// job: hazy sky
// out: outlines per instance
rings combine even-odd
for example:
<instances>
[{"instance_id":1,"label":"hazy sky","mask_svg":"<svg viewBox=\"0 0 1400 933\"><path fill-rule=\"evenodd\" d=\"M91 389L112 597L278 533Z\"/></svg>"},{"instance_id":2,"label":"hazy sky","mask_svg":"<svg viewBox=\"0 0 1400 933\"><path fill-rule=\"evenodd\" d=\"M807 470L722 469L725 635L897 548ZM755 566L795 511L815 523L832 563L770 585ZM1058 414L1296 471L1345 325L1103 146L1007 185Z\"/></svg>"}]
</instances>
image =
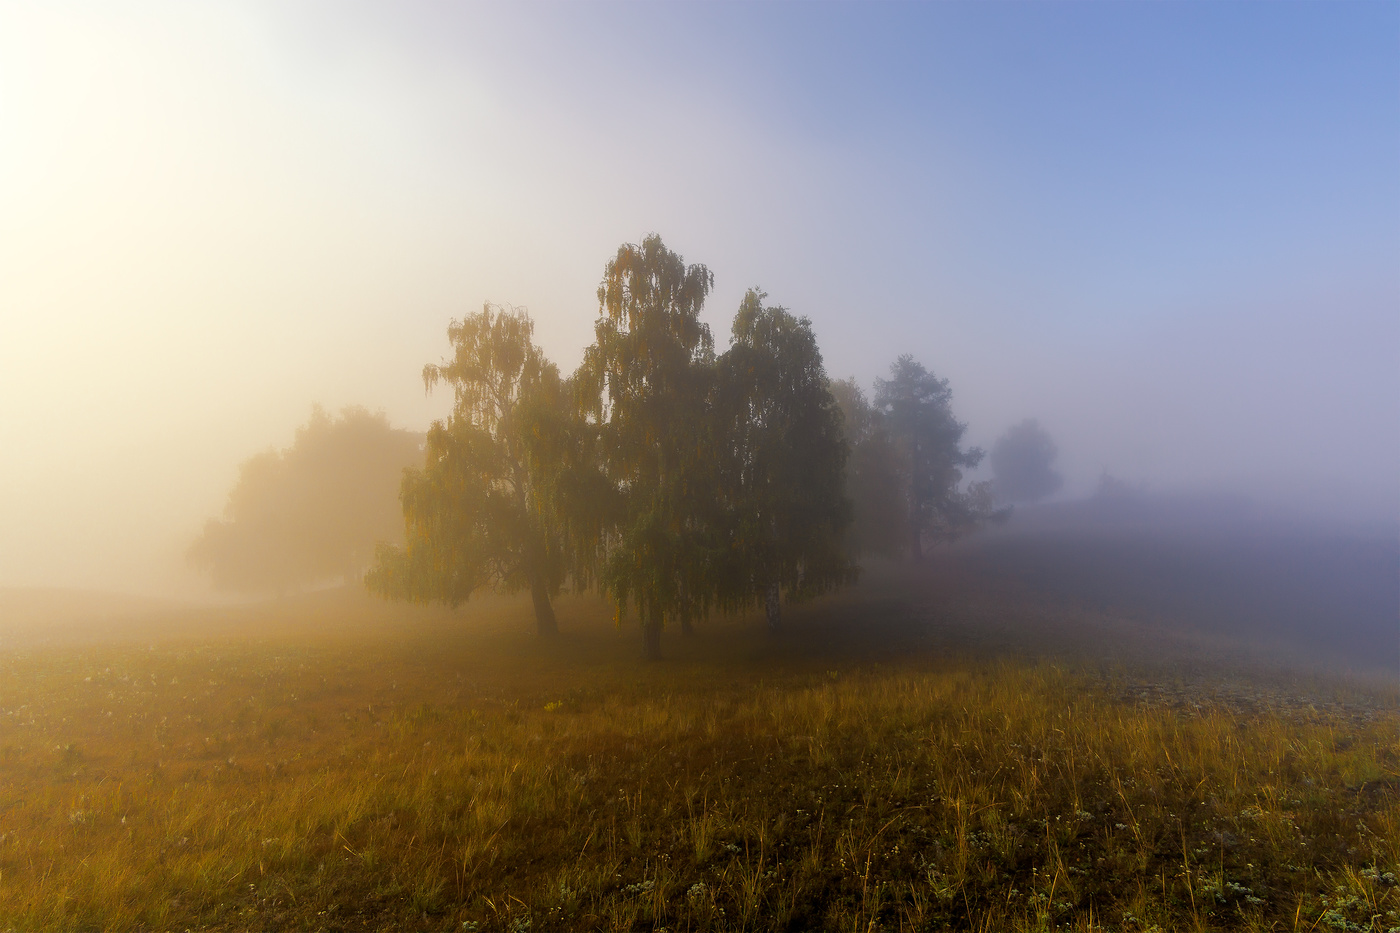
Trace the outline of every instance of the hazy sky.
<instances>
[{"instance_id":1,"label":"hazy sky","mask_svg":"<svg viewBox=\"0 0 1400 933\"><path fill-rule=\"evenodd\" d=\"M446 397L424 398L420 369L446 352L446 323L488 300L528 306L548 354L570 370L591 338L602 266L618 245L652 233L717 276L707 315L722 348L731 316L747 286L812 319L831 374L869 382L905 351L951 381L970 442L987 445L1015 421L1037 416L1059 442L1068 495L1088 491L1101 470L1153 488L1252 488L1318 508L1393 520L1400 497L1400 4L564 5L0 2L0 584L187 590L193 578L180 557L206 517L219 513L240 462L265 446L286 446L314 403L384 408L396 425L421 428L446 410Z\"/></svg>"}]
</instances>

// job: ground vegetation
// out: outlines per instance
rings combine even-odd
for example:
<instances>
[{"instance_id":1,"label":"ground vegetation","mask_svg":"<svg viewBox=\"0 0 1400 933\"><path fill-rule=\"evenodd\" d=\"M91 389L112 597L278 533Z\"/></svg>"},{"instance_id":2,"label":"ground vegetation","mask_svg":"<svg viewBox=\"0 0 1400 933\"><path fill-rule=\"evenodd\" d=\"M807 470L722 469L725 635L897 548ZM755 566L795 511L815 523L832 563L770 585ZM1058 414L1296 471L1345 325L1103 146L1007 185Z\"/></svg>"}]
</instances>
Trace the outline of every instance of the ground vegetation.
<instances>
[{"instance_id":1,"label":"ground vegetation","mask_svg":"<svg viewBox=\"0 0 1400 933\"><path fill-rule=\"evenodd\" d=\"M1390 930L1400 925L1400 701L1393 682L1314 674L1021 590L1011 581L947 560L918 575L875 566L854 589L792 608L785 637L772 639L758 614L674 643L668 663L638 668L605 603L561 598L562 636L543 640L519 631L530 602L487 596L454 613L323 594L220 614L170 616L167 629L64 645L6 642L0 698L0 747L6 778L0 809L0 914L11 929L604 930Z\"/></svg>"}]
</instances>

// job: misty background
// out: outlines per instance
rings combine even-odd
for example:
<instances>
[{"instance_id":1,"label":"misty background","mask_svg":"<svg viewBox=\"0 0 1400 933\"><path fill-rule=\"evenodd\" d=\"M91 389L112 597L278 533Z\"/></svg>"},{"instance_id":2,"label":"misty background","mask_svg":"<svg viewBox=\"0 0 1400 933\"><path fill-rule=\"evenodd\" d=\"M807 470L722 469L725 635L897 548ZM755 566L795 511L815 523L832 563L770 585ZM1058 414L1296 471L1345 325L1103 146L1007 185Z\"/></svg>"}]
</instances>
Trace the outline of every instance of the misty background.
<instances>
[{"instance_id":1,"label":"misty background","mask_svg":"<svg viewBox=\"0 0 1400 933\"><path fill-rule=\"evenodd\" d=\"M1400 495L1400 6L1381 4L762 6L46 3L0 5L0 586L63 586L182 596L208 591L184 551L223 505L244 461L268 447L286 448L315 405L383 410L394 426L418 432L450 409L450 395L424 395L421 367L446 355L446 324L492 300L529 308L541 347L568 372L591 339L602 266L618 245L659 231L674 250L716 272L705 319L720 334L749 286L812 321L830 375L869 384L904 352L950 380L968 443L989 447L1011 426L1033 416L1058 444L1063 499L1089 496L1103 472L1158 494L1252 496L1265 508L1394 535Z\"/></svg>"}]
</instances>

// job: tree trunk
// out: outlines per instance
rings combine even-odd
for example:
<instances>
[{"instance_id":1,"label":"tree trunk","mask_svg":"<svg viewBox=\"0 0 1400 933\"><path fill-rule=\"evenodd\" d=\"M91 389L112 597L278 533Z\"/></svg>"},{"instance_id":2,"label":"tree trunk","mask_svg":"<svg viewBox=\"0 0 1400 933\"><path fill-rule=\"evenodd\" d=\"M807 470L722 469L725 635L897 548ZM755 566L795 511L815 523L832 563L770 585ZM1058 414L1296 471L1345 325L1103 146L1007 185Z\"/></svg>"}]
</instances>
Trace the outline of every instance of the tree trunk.
<instances>
[{"instance_id":1,"label":"tree trunk","mask_svg":"<svg viewBox=\"0 0 1400 933\"><path fill-rule=\"evenodd\" d=\"M542 637L550 637L557 636L558 630L557 620L549 597L548 588L542 580L537 580L532 583L531 592L537 625L537 634Z\"/></svg>"},{"instance_id":2,"label":"tree trunk","mask_svg":"<svg viewBox=\"0 0 1400 933\"><path fill-rule=\"evenodd\" d=\"M643 637L643 655L645 660L652 661L657 661L661 659L661 644L662 614L660 610L651 609L642 623Z\"/></svg>"},{"instance_id":3,"label":"tree trunk","mask_svg":"<svg viewBox=\"0 0 1400 933\"><path fill-rule=\"evenodd\" d=\"M693 624L689 618L682 617L680 621L680 631L682 636L688 638L693 636L695 632Z\"/></svg>"},{"instance_id":4,"label":"tree trunk","mask_svg":"<svg viewBox=\"0 0 1400 933\"><path fill-rule=\"evenodd\" d=\"M775 634L781 630L781 614L780 589L778 583L770 583L766 591L765 610L768 630L770 634Z\"/></svg>"},{"instance_id":5,"label":"tree trunk","mask_svg":"<svg viewBox=\"0 0 1400 933\"><path fill-rule=\"evenodd\" d=\"M915 563L921 562L923 558L922 537L922 529L916 526L913 530L911 541L911 555Z\"/></svg>"}]
</instances>

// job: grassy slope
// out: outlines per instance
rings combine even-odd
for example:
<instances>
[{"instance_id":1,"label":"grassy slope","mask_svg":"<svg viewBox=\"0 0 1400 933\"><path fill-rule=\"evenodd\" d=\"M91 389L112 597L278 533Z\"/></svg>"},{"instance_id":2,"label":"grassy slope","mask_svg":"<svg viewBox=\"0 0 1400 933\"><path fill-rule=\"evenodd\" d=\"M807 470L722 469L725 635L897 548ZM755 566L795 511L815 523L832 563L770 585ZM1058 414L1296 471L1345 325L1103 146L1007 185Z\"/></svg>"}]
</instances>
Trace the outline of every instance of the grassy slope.
<instances>
[{"instance_id":1,"label":"grassy slope","mask_svg":"<svg viewBox=\"0 0 1400 933\"><path fill-rule=\"evenodd\" d=\"M693 642L669 641L662 665L638 663L635 629L613 630L605 607L582 599L563 603L558 644L531 639L527 603L490 599L457 616L371 604L351 594L326 593L265 607L178 612L49 644L6 642L0 670L0 927L54 928L795 929L1387 929L1400 926L1399 705L1394 684L1295 673L1249 661L1245 652L1051 599L976 570L976 561L947 560L922 578L877 568L854 593L789 612L790 633L770 641L752 620L714 621Z\"/></svg>"}]
</instances>

